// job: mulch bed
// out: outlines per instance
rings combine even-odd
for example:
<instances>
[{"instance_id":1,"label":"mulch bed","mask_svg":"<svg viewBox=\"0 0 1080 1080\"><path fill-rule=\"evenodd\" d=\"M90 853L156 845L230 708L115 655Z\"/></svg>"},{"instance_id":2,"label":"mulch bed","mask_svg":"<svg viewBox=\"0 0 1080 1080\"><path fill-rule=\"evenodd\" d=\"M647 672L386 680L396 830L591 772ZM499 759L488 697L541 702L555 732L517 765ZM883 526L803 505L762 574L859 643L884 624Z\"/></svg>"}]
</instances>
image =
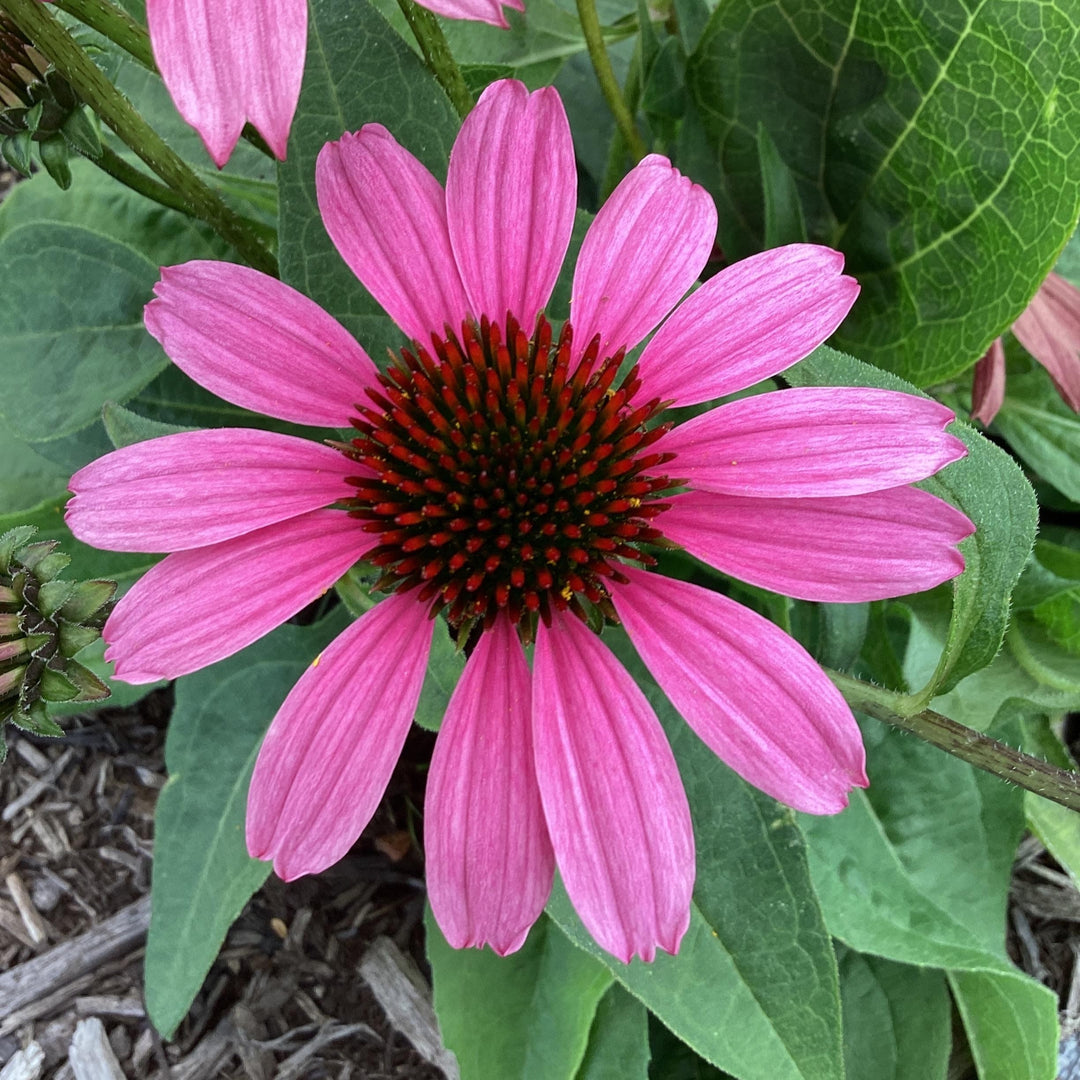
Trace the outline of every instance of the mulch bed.
<instances>
[{"instance_id":1,"label":"mulch bed","mask_svg":"<svg viewBox=\"0 0 1080 1080\"><path fill-rule=\"evenodd\" d=\"M77 1023L97 1017L123 1077L186 1080L215 1077L290 1078L398 1078L440 1080L446 1074L424 1060L392 1023L359 967L374 947L423 989L423 888L421 860L404 828L408 804L417 805L423 792L420 765L430 751L430 737L421 732L407 749L377 817L349 856L327 872L286 885L272 876L234 925L191 1010L173 1039L163 1043L147 1020L142 1001L142 955L151 867L152 817L157 794L165 781L163 746L172 697L160 690L129 710L104 709L66 722L67 736L56 740L35 739L8 727L9 759L0 774L0 971L9 973L65 943L84 941L111 916L133 919L134 930L116 955L81 975L70 963L45 975L39 985L19 987L20 1002L0 1000L0 1068L33 1041L40 1047L39 1071L19 1075L79 1077L68 1058Z\"/></svg>"}]
</instances>

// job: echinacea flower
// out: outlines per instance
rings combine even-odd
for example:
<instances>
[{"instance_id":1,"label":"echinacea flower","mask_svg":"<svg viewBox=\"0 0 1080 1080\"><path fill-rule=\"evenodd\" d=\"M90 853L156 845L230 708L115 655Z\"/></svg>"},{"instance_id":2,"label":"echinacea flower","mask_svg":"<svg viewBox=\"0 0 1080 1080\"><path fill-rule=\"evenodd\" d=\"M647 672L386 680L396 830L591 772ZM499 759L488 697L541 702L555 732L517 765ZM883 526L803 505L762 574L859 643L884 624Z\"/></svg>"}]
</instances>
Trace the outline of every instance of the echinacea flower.
<instances>
[{"instance_id":1,"label":"echinacea flower","mask_svg":"<svg viewBox=\"0 0 1080 1080\"><path fill-rule=\"evenodd\" d=\"M1064 402L1075 412L1080 412L1080 291L1060 275L1050 272L1025 310L1012 325L1012 332L1023 347L1046 369ZM975 366L972 394L972 417L987 426L994 420L1004 401L1006 386L1006 362L1002 339L998 337Z\"/></svg>"},{"instance_id":2,"label":"echinacea flower","mask_svg":"<svg viewBox=\"0 0 1080 1080\"><path fill-rule=\"evenodd\" d=\"M198 131L211 157L220 169L229 159L247 121L252 122L278 159L284 160L291 125L298 104L306 55L308 11L307 0L147 0L147 20L154 56L166 86L182 118ZM523 0L418 0L424 7L449 18L477 20L507 28L503 5L523 11Z\"/></svg>"},{"instance_id":3,"label":"echinacea flower","mask_svg":"<svg viewBox=\"0 0 1080 1080\"><path fill-rule=\"evenodd\" d=\"M248 849L289 880L340 860L376 810L414 716L438 612L471 650L436 743L427 790L425 838L431 906L450 943L516 950L547 900L556 863L575 907L598 943L622 960L676 949L688 923L695 854L688 806L671 749L645 696L592 627L619 620L659 684L700 737L744 779L808 813L835 813L866 780L860 735L846 703L806 651L773 624L718 592L658 574L650 543L677 544L720 571L810 601L864 601L925 589L960 573L969 520L948 504L910 485L964 455L962 443L943 430L953 414L935 401L879 389L795 388L734 400L676 426L654 422L668 402L692 406L745 388L801 359L837 328L859 291L834 250L803 244L766 252L723 270L679 305L709 256L717 221L711 198L657 155L628 173L589 227L575 269L570 323L556 334L544 313L571 236L577 189L569 124L557 93L506 80L490 86L463 125L450 158L446 189L379 124L325 145L316 169L322 219L343 258L414 343L383 374L332 317L286 285L243 267L202 261L164 269L145 323L184 372L229 401L288 421L354 429L352 442L322 445L274 433L229 429L175 434L115 451L74 475L67 520L78 537L103 547L173 552L130 590L104 629L118 677L137 683L186 673L235 652L302 608L361 557L380 570L387 597L343 632L299 679L270 726L254 771L248 807ZM623 358L663 322L628 372ZM531 671L522 643L535 641Z\"/></svg>"}]
</instances>

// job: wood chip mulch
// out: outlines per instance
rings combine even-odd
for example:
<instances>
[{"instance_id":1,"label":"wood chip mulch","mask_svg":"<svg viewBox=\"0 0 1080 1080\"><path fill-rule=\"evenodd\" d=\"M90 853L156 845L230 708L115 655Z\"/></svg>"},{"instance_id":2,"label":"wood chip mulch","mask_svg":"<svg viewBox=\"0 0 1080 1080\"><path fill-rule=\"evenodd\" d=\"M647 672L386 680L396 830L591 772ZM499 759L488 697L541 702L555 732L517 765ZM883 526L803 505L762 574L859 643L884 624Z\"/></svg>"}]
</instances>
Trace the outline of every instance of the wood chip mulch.
<instances>
[{"instance_id":1,"label":"wood chip mulch","mask_svg":"<svg viewBox=\"0 0 1080 1080\"><path fill-rule=\"evenodd\" d=\"M424 970L422 865L408 829L422 797L422 766L430 751L430 737L419 731L410 742L377 817L349 856L324 874L285 885L272 876L236 921L190 1012L171 1041L163 1041L148 1022L143 1002L142 957L148 918L154 804L165 779L163 744L172 698L160 690L128 710L109 709L64 721L67 736L53 741L28 737L8 726L9 759L0 772L0 1080L100 1080L200 1080L210 1078L457 1080L456 1061L440 1044Z\"/></svg>"}]
</instances>

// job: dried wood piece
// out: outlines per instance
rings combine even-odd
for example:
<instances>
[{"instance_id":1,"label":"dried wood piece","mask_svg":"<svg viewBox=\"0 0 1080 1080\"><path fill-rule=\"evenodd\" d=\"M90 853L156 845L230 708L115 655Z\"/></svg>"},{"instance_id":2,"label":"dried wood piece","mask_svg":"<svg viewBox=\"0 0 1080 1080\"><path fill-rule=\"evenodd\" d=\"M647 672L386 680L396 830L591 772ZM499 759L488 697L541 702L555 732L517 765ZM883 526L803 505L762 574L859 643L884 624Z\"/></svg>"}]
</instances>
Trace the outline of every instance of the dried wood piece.
<instances>
[{"instance_id":1,"label":"dried wood piece","mask_svg":"<svg viewBox=\"0 0 1080 1080\"><path fill-rule=\"evenodd\" d=\"M145 936L149 924L150 900L147 896L124 908L120 912L75 938L62 943L0 975L0 1020L8 1017L18 1009L47 995L88 972L92 972L104 962L129 951L140 943Z\"/></svg>"},{"instance_id":2,"label":"dried wood piece","mask_svg":"<svg viewBox=\"0 0 1080 1080\"><path fill-rule=\"evenodd\" d=\"M460 1074L456 1058L443 1044L431 1000L430 990L412 959L403 954L390 938L382 935L374 940L360 962L359 973L365 979L393 1027L408 1039L423 1058L443 1072L449 1080L459 1080Z\"/></svg>"},{"instance_id":3,"label":"dried wood piece","mask_svg":"<svg viewBox=\"0 0 1080 1080\"><path fill-rule=\"evenodd\" d=\"M32 803L51 786L67 766L74 755L74 748L68 747L43 775L28 785L26 789L0 812L0 820L7 822L11 821L19 812Z\"/></svg>"},{"instance_id":4,"label":"dried wood piece","mask_svg":"<svg viewBox=\"0 0 1080 1080\"><path fill-rule=\"evenodd\" d=\"M349 1025L340 1025L336 1023L331 1023L320 1029L311 1040L281 1063L274 1075L274 1080L295 1080L305 1072L312 1059L324 1048L332 1043L358 1034L381 1042L376 1032L366 1024L360 1023Z\"/></svg>"},{"instance_id":5,"label":"dried wood piece","mask_svg":"<svg viewBox=\"0 0 1080 1080\"><path fill-rule=\"evenodd\" d=\"M234 1040L235 1032L229 1020L224 1020L213 1031L199 1042L187 1056L172 1065L168 1075L168 1080L209 1080L220 1075L224 1065L236 1055L236 1048ZM159 1072L159 1080L165 1080L163 1073Z\"/></svg>"},{"instance_id":6,"label":"dried wood piece","mask_svg":"<svg viewBox=\"0 0 1080 1080\"><path fill-rule=\"evenodd\" d=\"M45 1056L42 1047L36 1042L31 1042L27 1047L17 1052L0 1071L0 1080L39 1080L44 1069Z\"/></svg>"},{"instance_id":7,"label":"dried wood piece","mask_svg":"<svg viewBox=\"0 0 1080 1080\"><path fill-rule=\"evenodd\" d=\"M5 884L17 908L28 935L35 946L44 945L50 935L50 928L35 907L29 891L19 875L14 871L5 876Z\"/></svg>"},{"instance_id":8,"label":"dried wood piece","mask_svg":"<svg viewBox=\"0 0 1080 1080\"><path fill-rule=\"evenodd\" d=\"M113 995L90 995L77 997L74 1002L76 1013L81 1017L97 1016L101 1017L142 1018L146 1015L142 1001L137 998Z\"/></svg>"},{"instance_id":9,"label":"dried wood piece","mask_svg":"<svg viewBox=\"0 0 1080 1080\"><path fill-rule=\"evenodd\" d=\"M33 949L35 946L20 918L4 904L0 904L0 930L5 932L27 947Z\"/></svg>"},{"instance_id":10,"label":"dried wood piece","mask_svg":"<svg viewBox=\"0 0 1080 1080\"><path fill-rule=\"evenodd\" d=\"M77 1080L126 1080L123 1072L110 1044L103 1024L100 1019L95 1017L82 1020L77 1024L71 1043L68 1059Z\"/></svg>"}]
</instances>

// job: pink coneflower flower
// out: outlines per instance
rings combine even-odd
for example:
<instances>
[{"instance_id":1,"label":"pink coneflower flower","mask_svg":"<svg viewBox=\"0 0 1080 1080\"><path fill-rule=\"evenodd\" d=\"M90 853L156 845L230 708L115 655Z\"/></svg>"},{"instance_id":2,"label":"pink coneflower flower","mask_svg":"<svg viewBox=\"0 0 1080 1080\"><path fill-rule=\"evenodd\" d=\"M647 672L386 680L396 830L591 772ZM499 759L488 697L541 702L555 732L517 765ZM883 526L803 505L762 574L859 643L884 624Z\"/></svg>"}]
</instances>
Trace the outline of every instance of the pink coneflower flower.
<instances>
[{"instance_id":1,"label":"pink coneflower flower","mask_svg":"<svg viewBox=\"0 0 1080 1080\"><path fill-rule=\"evenodd\" d=\"M307 0L147 0L147 21L155 59L169 93L184 120L198 131L211 157L220 169L228 160L247 121L252 122L278 159L284 160L291 124L298 104L306 54L308 9ZM502 27L508 26L502 7L524 10L523 0L417 0L423 6L445 17L483 21Z\"/></svg>"},{"instance_id":2,"label":"pink coneflower flower","mask_svg":"<svg viewBox=\"0 0 1080 1080\"><path fill-rule=\"evenodd\" d=\"M1018 341L1047 371L1066 404L1076 412L1080 412L1080 291L1058 274L1050 272L1027 307L1011 328ZM1006 385L1006 360L1002 341L999 337L991 345L985 356L976 363L972 393L972 417L987 426L992 422L1004 402Z\"/></svg>"},{"instance_id":3,"label":"pink coneflower flower","mask_svg":"<svg viewBox=\"0 0 1080 1080\"><path fill-rule=\"evenodd\" d=\"M362 556L380 569L387 598L355 622L307 670L274 718L255 767L248 807L248 848L288 879L320 870L344 856L377 807L414 716L437 612L472 649L437 739L427 791L425 836L431 905L450 943L516 950L545 904L557 864L571 899L596 941L622 960L675 950L688 924L695 855L688 807L673 755L648 700L593 628L617 618L664 691L702 739L749 782L804 812L835 813L866 780L860 735L846 703L807 653L772 623L715 591L659 575L648 545L662 540L751 583L814 601L864 601L925 589L960 573L969 520L946 503L909 485L965 454L945 428L953 414L935 401L879 389L789 389L734 401L674 427L656 420L667 402L689 406L740 390L796 362L836 329L859 291L835 251L803 244L770 251L723 270L675 309L708 258L717 222L711 198L659 156L649 156L624 179L590 226L575 269L570 324L556 334L543 313L568 246L577 199L571 134L558 94L505 80L488 88L455 141L445 190L382 126L372 124L324 147L316 167L320 211L339 252L414 343L383 374L332 317L286 285L242 267L200 261L165 269L145 322L180 368L228 401L298 423L355 428L351 443L323 445L264 431L222 430L178 434L117 450L74 475L67 520L78 537L106 548L173 552L124 596L104 630L119 677L133 683L181 675L235 652L302 608ZM672 311L633 366L623 360ZM522 643L536 642L531 669Z\"/></svg>"}]
</instances>

